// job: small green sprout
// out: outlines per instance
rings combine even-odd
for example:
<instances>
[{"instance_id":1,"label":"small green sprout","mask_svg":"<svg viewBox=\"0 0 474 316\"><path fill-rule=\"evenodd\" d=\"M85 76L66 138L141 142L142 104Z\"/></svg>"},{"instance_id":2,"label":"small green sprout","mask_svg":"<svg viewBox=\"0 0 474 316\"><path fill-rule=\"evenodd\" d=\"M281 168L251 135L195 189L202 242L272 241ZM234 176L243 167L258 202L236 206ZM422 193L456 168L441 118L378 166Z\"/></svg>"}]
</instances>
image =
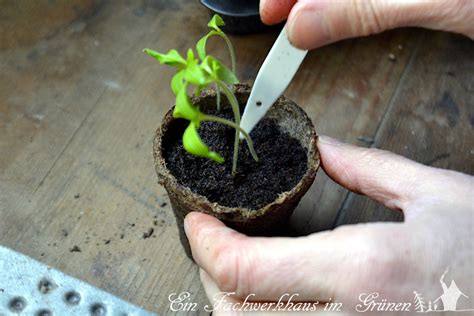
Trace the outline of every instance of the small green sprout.
<instances>
[{"instance_id":1,"label":"small green sprout","mask_svg":"<svg viewBox=\"0 0 474 316\"><path fill-rule=\"evenodd\" d=\"M212 36L219 36L223 38L227 44L230 55L232 68L232 74L236 74L236 60L234 51L233 46L230 40L225 33L221 30L219 26L225 25L224 20L217 14L213 16L208 25L212 30L206 35L199 40L196 45L196 49L198 53L199 59L204 60L206 56L206 47L207 39ZM216 84L217 98L217 109L220 110L220 99L221 97L219 85ZM238 82L237 78L235 78L237 81Z\"/></svg>"},{"instance_id":2,"label":"small green sprout","mask_svg":"<svg viewBox=\"0 0 474 316\"><path fill-rule=\"evenodd\" d=\"M250 136L240 126L240 110L238 102L233 92L228 86L239 82L235 74L235 54L230 40L219 28L225 24L220 16L215 15L207 25L213 29L196 43L197 58L192 49L188 50L186 59L181 56L178 51L172 49L166 55L147 48L143 51L162 63L174 67L178 70L171 80L171 89L176 97L176 104L173 113L174 118L186 119L190 122L183 135L183 145L186 151L194 155L211 159L219 163L224 163L224 158L217 153L210 150L197 133L202 121L212 121L227 125L235 129L234 147L232 169L232 175L236 174L239 145L239 136L241 132L244 136L251 154L255 161L259 161ZM220 92L224 93L230 103L234 116L235 122L223 118L202 113L199 108L193 105L188 94L188 88L194 88L194 94L199 95L201 91L211 85L215 85L217 93L217 109L220 110ZM206 43L208 38L215 35L222 37L225 41L229 49L232 63L232 71L218 60L210 55L206 54Z\"/></svg>"}]
</instances>

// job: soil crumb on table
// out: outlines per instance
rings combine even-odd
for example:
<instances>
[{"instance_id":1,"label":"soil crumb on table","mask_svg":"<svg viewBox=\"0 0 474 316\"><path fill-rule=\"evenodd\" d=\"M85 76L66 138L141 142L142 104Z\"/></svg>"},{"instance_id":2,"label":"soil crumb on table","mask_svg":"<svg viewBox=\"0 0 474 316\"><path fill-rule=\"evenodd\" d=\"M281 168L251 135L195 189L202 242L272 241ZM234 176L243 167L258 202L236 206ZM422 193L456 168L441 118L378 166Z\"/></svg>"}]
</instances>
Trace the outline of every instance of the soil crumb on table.
<instances>
[{"instance_id":1,"label":"soil crumb on table","mask_svg":"<svg viewBox=\"0 0 474 316\"><path fill-rule=\"evenodd\" d=\"M237 174L232 177L232 158L235 130L219 123L211 122L203 122L199 130L199 134L210 149L217 152L225 158L225 162L220 164L205 158L196 157L186 152L182 144L182 132L187 125L187 121L179 120L176 125L181 125L175 130L170 132L171 136L165 143L164 154L167 165L170 171L177 179L179 183L190 188L194 192L207 197L212 202L216 202L224 206L257 209L274 200L280 193L291 190L305 174L307 167L307 155L306 151L297 140L280 131L274 121L269 119L263 119L250 133L259 161L255 162L249 152L246 142L242 141L240 145ZM233 120L232 112L227 109L218 116Z\"/></svg>"},{"instance_id":2,"label":"soil crumb on table","mask_svg":"<svg viewBox=\"0 0 474 316\"><path fill-rule=\"evenodd\" d=\"M75 245L73 247L68 250L72 253L73 252L81 252L81 248L80 250L79 246Z\"/></svg>"},{"instance_id":3,"label":"soil crumb on table","mask_svg":"<svg viewBox=\"0 0 474 316\"><path fill-rule=\"evenodd\" d=\"M145 239L149 238L153 235L154 231L154 229L150 227L147 231L143 233L142 238Z\"/></svg>"}]
</instances>

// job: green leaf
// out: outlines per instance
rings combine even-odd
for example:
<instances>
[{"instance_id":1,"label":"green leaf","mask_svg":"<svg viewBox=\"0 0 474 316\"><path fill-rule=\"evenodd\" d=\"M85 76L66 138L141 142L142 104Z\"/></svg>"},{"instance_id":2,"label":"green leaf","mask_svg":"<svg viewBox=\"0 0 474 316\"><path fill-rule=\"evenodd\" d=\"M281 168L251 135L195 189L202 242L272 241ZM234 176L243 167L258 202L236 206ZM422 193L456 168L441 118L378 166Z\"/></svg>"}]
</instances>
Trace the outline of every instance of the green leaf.
<instances>
[{"instance_id":1,"label":"green leaf","mask_svg":"<svg viewBox=\"0 0 474 316\"><path fill-rule=\"evenodd\" d=\"M195 57L194 53L192 49L188 49L187 54L187 63L189 63L193 62L197 63L197 61Z\"/></svg>"},{"instance_id":2,"label":"green leaf","mask_svg":"<svg viewBox=\"0 0 474 316\"><path fill-rule=\"evenodd\" d=\"M196 47L196 48L198 55L201 60L205 60L204 59L206 55L206 48L205 50L207 40L210 35L210 33L209 33L203 37L197 42Z\"/></svg>"},{"instance_id":3,"label":"green leaf","mask_svg":"<svg viewBox=\"0 0 474 316\"><path fill-rule=\"evenodd\" d=\"M173 49L171 50L166 54L162 54L153 50L146 48L143 51L159 61L162 64L164 64L177 67L182 68L186 67L186 61L177 51Z\"/></svg>"},{"instance_id":4,"label":"green leaf","mask_svg":"<svg viewBox=\"0 0 474 316\"><path fill-rule=\"evenodd\" d=\"M183 140L183 145L186 151L196 156L208 158L213 160L219 163L224 163L224 158L214 151L210 151L207 145L203 142L198 133L197 128L198 128L195 122L191 122L188 126L184 132L182 140Z\"/></svg>"},{"instance_id":5,"label":"green leaf","mask_svg":"<svg viewBox=\"0 0 474 316\"><path fill-rule=\"evenodd\" d=\"M207 76L200 67L196 64L197 65L188 66L184 71L184 78L188 83L200 86L204 86L209 82Z\"/></svg>"},{"instance_id":6,"label":"green leaf","mask_svg":"<svg viewBox=\"0 0 474 316\"><path fill-rule=\"evenodd\" d=\"M228 84L235 84L239 82L238 78L235 75L232 71L219 61L212 56L208 55L202 62L201 67L205 72L215 80L219 80L224 82Z\"/></svg>"},{"instance_id":7,"label":"green leaf","mask_svg":"<svg viewBox=\"0 0 474 316\"><path fill-rule=\"evenodd\" d=\"M206 56L206 47L207 39L212 36L215 35L217 35L223 37L224 35L224 33L216 31L212 30L214 31L211 31L206 35L199 40L196 45L196 49L199 57L201 60L204 60Z\"/></svg>"},{"instance_id":8,"label":"green leaf","mask_svg":"<svg viewBox=\"0 0 474 316\"><path fill-rule=\"evenodd\" d=\"M217 31L222 32L219 26L224 26L225 24L223 20L219 15L215 14L212 18L208 24L208 27L215 29Z\"/></svg>"},{"instance_id":9,"label":"green leaf","mask_svg":"<svg viewBox=\"0 0 474 316\"><path fill-rule=\"evenodd\" d=\"M235 53L232 44L230 40L223 31L219 28L225 24L221 17L215 14L208 24L209 27L213 29L206 35L199 40L196 45L196 49L199 57L202 60L204 60L206 56L206 47L207 39L212 36L215 35L222 37L225 41L228 47L231 59L232 70L235 74L236 66Z\"/></svg>"},{"instance_id":10,"label":"green leaf","mask_svg":"<svg viewBox=\"0 0 474 316\"><path fill-rule=\"evenodd\" d=\"M185 84L184 79L184 70L181 70L174 75L171 81L171 88L174 94L177 95L178 95L178 93L181 89L184 84Z\"/></svg>"},{"instance_id":11,"label":"green leaf","mask_svg":"<svg viewBox=\"0 0 474 316\"><path fill-rule=\"evenodd\" d=\"M194 57L194 54L190 48L188 51L187 67L184 70L184 80L189 83L200 86L204 86L208 84L209 80L208 76L201 68L199 64L199 60Z\"/></svg>"},{"instance_id":12,"label":"green leaf","mask_svg":"<svg viewBox=\"0 0 474 316\"><path fill-rule=\"evenodd\" d=\"M213 77L213 79L217 79L217 74L215 69L215 65L213 62L213 58L210 56L206 56L200 66L204 72L205 71L209 76Z\"/></svg>"},{"instance_id":13,"label":"green leaf","mask_svg":"<svg viewBox=\"0 0 474 316\"><path fill-rule=\"evenodd\" d=\"M214 35L217 35L222 37L225 38L224 32L220 29L219 25L220 26L226 25L225 24L223 20L219 15L215 14L212 18L208 24L209 27L213 29L213 30L199 40L196 45L196 49L199 57L203 61L206 56L206 43L208 38Z\"/></svg>"},{"instance_id":14,"label":"green leaf","mask_svg":"<svg viewBox=\"0 0 474 316\"><path fill-rule=\"evenodd\" d=\"M187 85L183 84L178 92L176 96L176 103L175 108L173 112L173 118L182 118L191 121L196 122L199 126L200 119L202 115L198 108L194 106L191 102L187 93Z\"/></svg>"}]
</instances>

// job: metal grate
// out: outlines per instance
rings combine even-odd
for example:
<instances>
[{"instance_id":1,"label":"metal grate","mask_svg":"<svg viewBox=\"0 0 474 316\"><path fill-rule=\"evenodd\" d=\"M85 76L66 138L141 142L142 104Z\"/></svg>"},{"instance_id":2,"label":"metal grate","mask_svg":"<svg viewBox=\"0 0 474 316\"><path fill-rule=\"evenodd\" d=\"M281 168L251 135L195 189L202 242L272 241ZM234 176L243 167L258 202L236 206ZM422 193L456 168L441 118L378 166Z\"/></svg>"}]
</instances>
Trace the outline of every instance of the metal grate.
<instances>
[{"instance_id":1,"label":"metal grate","mask_svg":"<svg viewBox=\"0 0 474 316\"><path fill-rule=\"evenodd\" d=\"M155 315L97 288L63 273L33 259L18 253L10 249L0 246L0 316L13 315L27 315L42 316L63 315L100 316L109 315L114 316Z\"/></svg>"}]
</instances>

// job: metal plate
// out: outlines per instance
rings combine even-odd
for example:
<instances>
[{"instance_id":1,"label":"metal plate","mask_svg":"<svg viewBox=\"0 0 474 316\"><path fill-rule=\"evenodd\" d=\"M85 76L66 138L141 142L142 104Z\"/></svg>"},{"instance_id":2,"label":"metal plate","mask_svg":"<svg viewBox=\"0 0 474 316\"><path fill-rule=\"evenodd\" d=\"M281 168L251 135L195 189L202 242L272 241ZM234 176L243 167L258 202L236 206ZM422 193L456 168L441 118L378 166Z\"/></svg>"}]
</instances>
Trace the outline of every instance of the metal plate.
<instances>
[{"instance_id":1,"label":"metal plate","mask_svg":"<svg viewBox=\"0 0 474 316\"><path fill-rule=\"evenodd\" d=\"M63 273L33 259L18 253L10 249L0 246L0 315L29 315L40 316L63 315L99 316L108 315L126 316L139 315L158 315L146 311L119 298Z\"/></svg>"}]
</instances>

